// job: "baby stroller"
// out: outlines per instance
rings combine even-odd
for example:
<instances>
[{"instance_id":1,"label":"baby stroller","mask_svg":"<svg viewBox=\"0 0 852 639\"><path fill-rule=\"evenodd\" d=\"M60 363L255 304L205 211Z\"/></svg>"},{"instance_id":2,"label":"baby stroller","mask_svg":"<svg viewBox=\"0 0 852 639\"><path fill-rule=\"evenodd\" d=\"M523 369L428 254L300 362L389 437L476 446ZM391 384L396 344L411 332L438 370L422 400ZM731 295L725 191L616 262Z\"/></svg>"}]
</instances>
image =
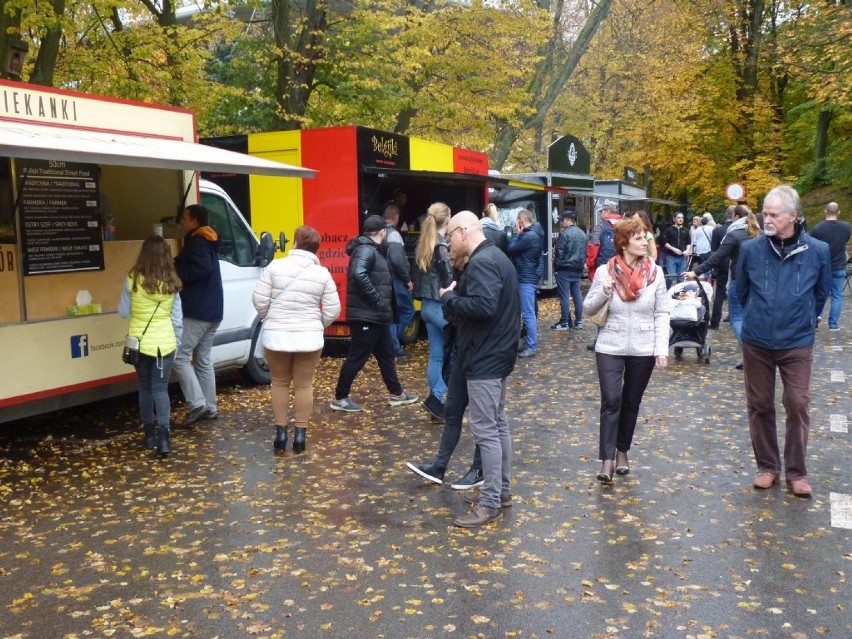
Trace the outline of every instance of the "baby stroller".
<instances>
[{"instance_id":1,"label":"baby stroller","mask_svg":"<svg viewBox=\"0 0 852 639\"><path fill-rule=\"evenodd\" d=\"M703 358L705 363L710 363L711 349L707 343L713 296L713 289L711 283L701 280L675 284L670 290L671 303L670 314L670 325L672 329L669 342L670 347L674 347L675 358L681 359L684 348L695 348L699 359Z\"/></svg>"}]
</instances>

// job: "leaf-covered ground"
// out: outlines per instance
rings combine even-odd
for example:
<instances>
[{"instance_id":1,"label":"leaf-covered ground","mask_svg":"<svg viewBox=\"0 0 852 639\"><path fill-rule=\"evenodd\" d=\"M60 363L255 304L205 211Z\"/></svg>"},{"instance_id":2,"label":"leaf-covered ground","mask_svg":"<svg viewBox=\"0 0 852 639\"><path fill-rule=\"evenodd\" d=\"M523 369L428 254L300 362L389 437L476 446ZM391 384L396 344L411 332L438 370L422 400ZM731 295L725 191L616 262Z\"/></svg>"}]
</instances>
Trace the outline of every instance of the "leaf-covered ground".
<instances>
[{"instance_id":1,"label":"leaf-covered ground","mask_svg":"<svg viewBox=\"0 0 852 639\"><path fill-rule=\"evenodd\" d=\"M478 637L659 638L663 639L852 637L852 598L846 574L852 564L852 531L831 526L829 492L850 494L850 434L829 431L829 415L850 415L850 384L831 380L831 370L852 374L849 356L850 329L819 333L813 388L813 422L808 459L815 496L810 500L794 499L782 486L760 493L749 487L754 470L735 344L727 324L710 334L712 363L699 362L692 351L652 377L631 457L632 473L606 488L596 482L598 392L593 355L585 349L593 330L552 332L559 305L553 299L541 302L539 356L520 361L510 381L509 408L515 443L514 505L500 522L472 531L452 527L452 517L468 507L458 492L425 484L404 468L404 461L429 461L441 432L419 405L390 409L375 365L371 362L355 383L353 396L368 407L363 414L337 414L328 408L341 359L323 358L317 377L316 409L305 455L273 455L268 389L243 386L233 374L220 379L220 420L174 435L172 456L163 461L141 447L133 398L56 414L26 423L3 425L0 455L0 636L30 639L167 636L208 638L353 637ZM405 388L425 397L426 343L398 365ZM454 479L466 470L473 447L466 432L447 476ZM185 411L175 390L175 419Z\"/></svg>"}]
</instances>

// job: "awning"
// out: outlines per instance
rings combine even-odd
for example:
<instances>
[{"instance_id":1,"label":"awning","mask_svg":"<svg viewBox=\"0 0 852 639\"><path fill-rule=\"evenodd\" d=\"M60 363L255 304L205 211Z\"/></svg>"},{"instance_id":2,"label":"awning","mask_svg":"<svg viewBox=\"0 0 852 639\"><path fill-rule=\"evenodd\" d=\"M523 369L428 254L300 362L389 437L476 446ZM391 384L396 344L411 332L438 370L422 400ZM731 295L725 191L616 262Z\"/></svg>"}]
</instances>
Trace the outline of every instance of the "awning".
<instances>
[{"instance_id":1,"label":"awning","mask_svg":"<svg viewBox=\"0 0 852 639\"><path fill-rule=\"evenodd\" d=\"M89 131L66 128L0 121L0 156L30 159L77 162L149 168L210 171L285 177L314 178L315 171L204 145L173 139Z\"/></svg>"}]
</instances>

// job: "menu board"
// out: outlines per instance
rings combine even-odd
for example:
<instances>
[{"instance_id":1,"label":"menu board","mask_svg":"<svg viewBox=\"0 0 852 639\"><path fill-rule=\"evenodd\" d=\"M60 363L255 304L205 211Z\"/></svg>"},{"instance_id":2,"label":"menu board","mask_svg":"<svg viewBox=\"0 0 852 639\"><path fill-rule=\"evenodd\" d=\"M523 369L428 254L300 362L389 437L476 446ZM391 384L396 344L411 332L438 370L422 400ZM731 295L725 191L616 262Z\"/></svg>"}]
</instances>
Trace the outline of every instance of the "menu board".
<instances>
[{"instance_id":1,"label":"menu board","mask_svg":"<svg viewBox=\"0 0 852 639\"><path fill-rule=\"evenodd\" d=\"M19 192L19 205L24 274L28 275L104 269L103 245L98 201L97 166L59 161L18 160L16 164Z\"/></svg>"}]
</instances>

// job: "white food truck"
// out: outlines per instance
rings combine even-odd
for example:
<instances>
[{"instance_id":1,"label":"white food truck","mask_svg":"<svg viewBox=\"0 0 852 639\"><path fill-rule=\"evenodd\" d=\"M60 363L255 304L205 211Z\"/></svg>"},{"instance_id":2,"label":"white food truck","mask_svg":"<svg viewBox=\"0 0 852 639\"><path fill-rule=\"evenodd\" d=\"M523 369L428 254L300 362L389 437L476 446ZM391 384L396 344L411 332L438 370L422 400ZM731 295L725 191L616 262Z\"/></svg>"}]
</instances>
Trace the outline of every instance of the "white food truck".
<instances>
[{"instance_id":1,"label":"white food truck","mask_svg":"<svg viewBox=\"0 0 852 639\"><path fill-rule=\"evenodd\" d=\"M196 170L277 176L290 180L314 176L311 170L197 144L195 116L192 111L0 81L0 357L4 374L0 390L0 423L135 390L135 371L120 360L128 322L115 313L124 277L135 261L143 240L153 233L164 233L176 254L181 236L174 219L185 205L201 201L211 212L211 224L220 236L220 264L225 292L225 313L213 346L216 368L241 366L258 382L268 381L268 373L254 354L260 324L251 302L251 292L263 266L271 260L277 247L268 233L258 238L225 192L215 185L196 179Z\"/></svg>"}]
</instances>

